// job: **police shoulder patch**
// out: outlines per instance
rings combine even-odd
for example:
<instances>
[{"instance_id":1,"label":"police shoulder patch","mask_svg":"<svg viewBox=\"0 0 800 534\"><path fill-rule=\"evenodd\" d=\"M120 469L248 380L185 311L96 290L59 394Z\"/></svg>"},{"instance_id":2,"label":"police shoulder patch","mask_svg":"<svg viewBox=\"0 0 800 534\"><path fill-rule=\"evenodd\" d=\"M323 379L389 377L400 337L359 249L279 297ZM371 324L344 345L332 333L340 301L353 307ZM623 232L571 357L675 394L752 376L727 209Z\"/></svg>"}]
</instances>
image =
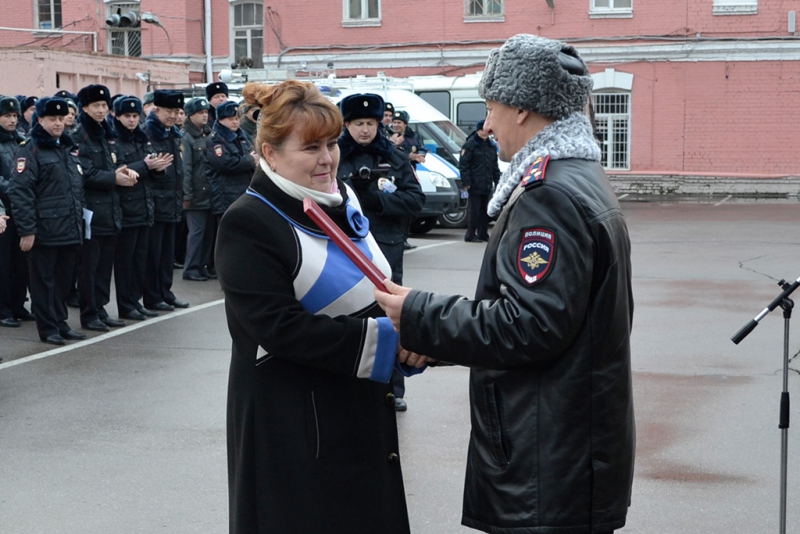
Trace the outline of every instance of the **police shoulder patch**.
<instances>
[{"instance_id":1,"label":"police shoulder patch","mask_svg":"<svg viewBox=\"0 0 800 534\"><path fill-rule=\"evenodd\" d=\"M544 279L555 259L555 243L556 239L555 232L544 228L536 227L522 229L518 255L518 268L523 281L530 286Z\"/></svg>"},{"instance_id":2,"label":"police shoulder patch","mask_svg":"<svg viewBox=\"0 0 800 534\"><path fill-rule=\"evenodd\" d=\"M520 183L520 187L527 187L531 185L538 184L544 181L546 168L551 156L547 155L536 158L526 170Z\"/></svg>"},{"instance_id":3,"label":"police shoulder patch","mask_svg":"<svg viewBox=\"0 0 800 534\"><path fill-rule=\"evenodd\" d=\"M16 169L18 173L20 173L24 172L26 168L27 162L26 158L18 158L17 161Z\"/></svg>"},{"instance_id":4,"label":"police shoulder patch","mask_svg":"<svg viewBox=\"0 0 800 534\"><path fill-rule=\"evenodd\" d=\"M223 154L223 148L221 144L218 144L213 147L215 155L220 158Z\"/></svg>"}]
</instances>

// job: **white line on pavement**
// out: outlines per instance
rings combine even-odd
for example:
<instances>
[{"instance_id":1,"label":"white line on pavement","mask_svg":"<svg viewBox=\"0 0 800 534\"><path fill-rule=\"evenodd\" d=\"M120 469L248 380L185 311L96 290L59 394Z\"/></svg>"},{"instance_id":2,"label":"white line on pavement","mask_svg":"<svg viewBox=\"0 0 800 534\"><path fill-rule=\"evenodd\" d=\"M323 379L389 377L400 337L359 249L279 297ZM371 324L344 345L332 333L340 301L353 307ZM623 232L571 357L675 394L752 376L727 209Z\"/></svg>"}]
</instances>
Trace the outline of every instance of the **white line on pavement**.
<instances>
[{"instance_id":1,"label":"white line on pavement","mask_svg":"<svg viewBox=\"0 0 800 534\"><path fill-rule=\"evenodd\" d=\"M617 200L621 200L629 196L629 194L627 193L622 195L618 197L617 196Z\"/></svg>"},{"instance_id":2,"label":"white line on pavement","mask_svg":"<svg viewBox=\"0 0 800 534\"><path fill-rule=\"evenodd\" d=\"M719 202L713 205L716 207L726 202L733 197L731 196L733 195L728 195L728 196Z\"/></svg>"},{"instance_id":3,"label":"white line on pavement","mask_svg":"<svg viewBox=\"0 0 800 534\"><path fill-rule=\"evenodd\" d=\"M0 371L18 365L52 356L87 346L131 332L144 327L208 308L223 303L225 299L221 299L174 312L150 319L88 339L72 344L25 357L0 364Z\"/></svg>"},{"instance_id":4,"label":"white line on pavement","mask_svg":"<svg viewBox=\"0 0 800 534\"><path fill-rule=\"evenodd\" d=\"M405 254L410 254L424 250L440 246L449 245L456 243L458 241L447 241L428 245L419 246L415 249L405 251Z\"/></svg>"}]
</instances>

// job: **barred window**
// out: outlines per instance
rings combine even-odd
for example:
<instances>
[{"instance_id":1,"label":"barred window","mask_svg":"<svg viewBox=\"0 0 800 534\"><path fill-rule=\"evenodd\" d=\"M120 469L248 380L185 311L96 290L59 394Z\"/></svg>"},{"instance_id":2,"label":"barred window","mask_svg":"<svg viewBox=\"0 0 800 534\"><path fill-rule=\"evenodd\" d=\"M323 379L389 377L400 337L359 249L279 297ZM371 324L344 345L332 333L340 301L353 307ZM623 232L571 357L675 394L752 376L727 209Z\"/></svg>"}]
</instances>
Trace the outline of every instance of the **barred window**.
<instances>
[{"instance_id":1,"label":"barred window","mask_svg":"<svg viewBox=\"0 0 800 534\"><path fill-rule=\"evenodd\" d=\"M107 7L106 27L108 38L108 50L110 54L122 56L140 57L142 50L140 7L139 2L108 2Z\"/></svg>"},{"instance_id":2,"label":"barred window","mask_svg":"<svg viewBox=\"0 0 800 534\"><path fill-rule=\"evenodd\" d=\"M630 108L630 93L593 93L592 98L598 137L601 145L602 163L606 169L630 170L630 125L631 121Z\"/></svg>"},{"instance_id":3,"label":"barred window","mask_svg":"<svg viewBox=\"0 0 800 534\"><path fill-rule=\"evenodd\" d=\"M57 29L62 27L62 11L61 0L37 0L37 8L36 13L37 17L36 24L39 29L46 30Z\"/></svg>"},{"instance_id":4,"label":"barred window","mask_svg":"<svg viewBox=\"0 0 800 534\"><path fill-rule=\"evenodd\" d=\"M466 16L471 17L499 16L503 15L503 0L466 0Z\"/></svg>"}]
</instances>

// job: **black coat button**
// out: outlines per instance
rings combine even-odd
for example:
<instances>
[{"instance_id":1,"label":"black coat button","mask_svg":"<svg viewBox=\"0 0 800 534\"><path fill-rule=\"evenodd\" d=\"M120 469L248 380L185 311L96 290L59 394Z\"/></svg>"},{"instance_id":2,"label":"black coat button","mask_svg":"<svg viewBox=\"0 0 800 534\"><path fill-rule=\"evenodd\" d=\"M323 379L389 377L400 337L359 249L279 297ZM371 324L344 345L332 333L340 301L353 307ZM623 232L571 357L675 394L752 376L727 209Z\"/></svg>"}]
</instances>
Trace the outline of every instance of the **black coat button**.
<instances>
[{"instance_id":1,"label":"black coat button","mask_svg":"<svg viewBox=\"0 0 800 534\"><path fill-rule=\"evenodd\" d=\"M390 453L387 458L388 463L392 464L396 464L399 463L399 458L398 454L394 453Z\"/></svg>"},{"instance_id":2,"label":"black coat button","mask_svg":"<svg viewBox=\"0 0 800 534\"><path fill-rule=\"evenodd\" d=\"M388 406L394 407L395 399L395 395L392 393L387 393L385 397L385 404Z\"/></svg>"}]
</instances>

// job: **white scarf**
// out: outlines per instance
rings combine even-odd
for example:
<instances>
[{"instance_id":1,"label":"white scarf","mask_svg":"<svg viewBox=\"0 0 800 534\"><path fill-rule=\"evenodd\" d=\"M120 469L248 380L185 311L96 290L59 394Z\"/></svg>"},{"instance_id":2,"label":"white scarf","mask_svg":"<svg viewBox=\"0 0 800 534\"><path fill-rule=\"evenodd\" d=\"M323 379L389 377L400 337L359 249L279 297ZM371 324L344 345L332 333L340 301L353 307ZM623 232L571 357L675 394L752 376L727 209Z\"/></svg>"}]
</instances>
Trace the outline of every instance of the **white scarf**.
<instances>
[{"instance_id":1,"label":"white scarf","mask_svg":"<svg viewBox=\"0 0 800 534\"><path fill-rule=\"evenodd\" d=\"M306 197L310 197L318 204L330 207L340 206L344 199L341 192L331 193L322 192L299 185L281 176L272 170L266 160L262 157L260 160L260 165L265 174L272 180L275 185L285 193L295 199L302 200ZM333 185L335 186L335 180Z\"/></svg>"},{"instance_id":2,"label":"white scarf","mask_svg":"<svg viewBox=\"0 0 800 534\"><path fill-rule=\"evenodd\" d=\"M508 167L499 180L493 196L489 203L487 211L492 217L500 212L520 182L526 171L536 158L549 155L552 160L575 158L600 161L601 153L598 145L593 136L591 124L587 116L581 112L577 112L564 119L557 121L547 126L527 142L525 146L514 155Z\"/></svg>"}]
</instances>

